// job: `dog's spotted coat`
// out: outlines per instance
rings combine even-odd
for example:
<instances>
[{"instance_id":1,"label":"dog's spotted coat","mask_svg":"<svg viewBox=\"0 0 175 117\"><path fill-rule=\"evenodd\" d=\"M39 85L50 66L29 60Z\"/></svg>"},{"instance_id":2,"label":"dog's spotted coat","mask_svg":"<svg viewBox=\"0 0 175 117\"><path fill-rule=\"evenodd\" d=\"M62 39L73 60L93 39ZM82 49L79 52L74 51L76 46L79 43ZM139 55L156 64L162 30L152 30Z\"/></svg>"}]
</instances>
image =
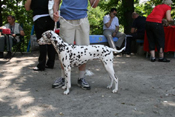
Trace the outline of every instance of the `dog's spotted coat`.
<instances>
[{"instance_id":1,"label":"dog's spotted coat","mask_svg":"<svg viewBox=\"0 0 175 117\"><path fill-rule=\"evenodd\" d=\"M70 90L71 86L70 73L71 75L71 67L77 67L87 62L88 60L99 59L103 62L105 68L109 74L111 81L110 85L106 87L108 88L112 88L113 82L114 79L115 83L115 87L113 91L112 92L114 93L118 91L118 79L115 75L115 73L113 67L113 52L120 52L124 50L125 48L125 47L120 50L116 50L103 45L90 45L84 46L74 45L70 45L62 40L62 38L53 31L49 30L50 31L47 31L42 34L42 38L38 40L38 42L40 45L45 44L49 44L49 43L53 44L53 45L57 52L59 56L59 59L64 68L65 76L65 81L66 79L65 86L61 87L67 90L63 92L65 93L63 94L68 94Z\"/></svg>"}]
</instances>

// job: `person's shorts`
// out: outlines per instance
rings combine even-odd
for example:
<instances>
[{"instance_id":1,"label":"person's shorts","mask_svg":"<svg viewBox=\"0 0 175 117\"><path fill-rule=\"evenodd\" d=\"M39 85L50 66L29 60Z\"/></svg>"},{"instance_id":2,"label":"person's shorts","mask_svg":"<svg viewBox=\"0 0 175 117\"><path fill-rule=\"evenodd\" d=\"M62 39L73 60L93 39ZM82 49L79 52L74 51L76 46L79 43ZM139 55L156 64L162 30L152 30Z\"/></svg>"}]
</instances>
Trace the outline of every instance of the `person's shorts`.
<instances>
[{"instance_id":1,"label":"person's shorts","mask_svg":"<svg viewBox=\"0 0 175 117\"><path fill-rule=\"evenodd\" d=\"M65 19L60 17L60 30L59 34L61 38L63 38L64 41L70 44L74 44L74 40L76 43L76 45L88 45L90 44L89 39L89 26L90 28L88 18L83 18L79 20L65 20Z\"/></svg>"}]
</instances>

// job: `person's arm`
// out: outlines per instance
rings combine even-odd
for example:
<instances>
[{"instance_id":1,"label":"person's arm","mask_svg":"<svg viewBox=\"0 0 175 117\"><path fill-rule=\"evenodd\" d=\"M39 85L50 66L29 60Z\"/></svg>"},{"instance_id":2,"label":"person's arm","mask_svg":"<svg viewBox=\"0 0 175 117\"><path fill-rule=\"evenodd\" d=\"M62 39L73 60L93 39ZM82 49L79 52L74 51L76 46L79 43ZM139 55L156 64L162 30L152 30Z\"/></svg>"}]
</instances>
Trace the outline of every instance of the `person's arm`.
<instances>
[{"instance_id":1,"label":"person's arm","mask_svg":"<svg viewBox=\"0 0 175 117\"><path fill-rule=\"evenodd\" d=\"M136 31L136 29L135 28L131 28L131 33L135 33Z\"/></svg>"},{"instance_id":2,"label":"person's arm","mask_svg":"<svg viewBox=\"0 0 175 117\"><path fill-rule=\"evenodd\" d=\"M59 7L61 0L54 0L53 13L54 13L53 17L55 22L57 22L59 18L59 11L58 13Z\"/></svg>"},{"instance_id":3,"label":"person's arm","mask_svg":"<svg viewBox=\"0 0 175 117\"><path fill-rule=\"evenodd\" d=\"M116 32L115 30L116 34L119 30L119 26L116 26Z\"/></svg>"},{"instance_id":4,"label":"person's arm","mask_svg":"<svg viewBox=\"0 0 175 117\"><path fill-rule=\"evenodd\" d=\"M105 25L108 29L109 28L112 22L113 18L110 17L109 23L108 21Z\"/></svg>"},{"instance_id":5,"label":"person's arm","mask_svg":"<svg viewBox=\"0 0 175 117\"><path fill-rule=\"evenodd\" d=\"M112 33L112 37L115 37L116 36L118 31L119 31L119 26L116 26L116 29L114 33Z\"/></svg>"},{"instance_id":6,"label":"person's arm","mask_svg":"<svg viewBox=\"0 0 175 117\"><path fill-rule=\"evenodd\" d=\"M25 34L23 29L20 25L19 27L19 31L21 36L24 36Z\"/></svg>"},{"instance_id":7,"label":"person's arm","mask_svg":"<svg viewBox=\"0 0 175 117\"><path fill-rule=\"evenodd\" d=\"M116 25L115 23L116 28L114 34L113 32L112 36L115 37L119 31L119 21L117 17L116 20Z\"/></svg>"},{"instance_id":8,"label":"person's arm","mask_svg":"<svg viewBox=\"0 0 175 117\"><path fill-rule=\"evenodd\" d=\"M100 0L89 0L92 7L95 8L96 8Z\"/></svg>"},{"instance_id":9,"label":"person's arm","mask_svg":"<svg viewBox=\"0 0 175 117\"><path fill-rule=\"evenodd\" d=\"M23 30L21 30L20 33L21 36L24 36L25 34Z\"/></svg>"},{"instance_id":10,"label":"person's arm","mask_svg":"<svg viewBox=\"0 0 175 117\"><path fill-rule=\"evenodd\" d=\"M166 15L167 22L168 20L169 22L174 20L171 18L171 10L167 10Z\"/></svg>"},{"instance_id":11,"label":"person's arm","mask_svg":"<svg viewBox=\"0 0 175 117\"><path fill-rule=\"evenodd\" d=\"M21 36L25 36L25 34L22 27L20 25L18 29L19 30L19 34L12 34L13 37L21 35Z\"/></svg>"},{"instance_id":12,"label":"person's arm","mask_svg":"<svg viewBox=\"0 0 175 117\"><path fill-rule=\"evenodd\" d=\"M31 10L30 6L31 4L31 0L27 0L25 3L25 7L26 11L27 11Z\"/></svg>"}]
</instances>

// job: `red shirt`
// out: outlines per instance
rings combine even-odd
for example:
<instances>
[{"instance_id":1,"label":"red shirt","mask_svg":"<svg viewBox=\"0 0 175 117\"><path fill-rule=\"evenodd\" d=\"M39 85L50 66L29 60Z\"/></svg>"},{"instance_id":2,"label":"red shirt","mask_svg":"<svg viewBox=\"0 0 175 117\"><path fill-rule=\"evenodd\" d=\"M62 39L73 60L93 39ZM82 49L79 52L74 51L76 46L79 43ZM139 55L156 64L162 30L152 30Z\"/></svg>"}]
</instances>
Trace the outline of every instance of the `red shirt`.
<instances>
[{"instance_id":1,"label":"red shirt","mask_svg":"<svg viewBox=\"0 0 175 117\"><path fill-rule=\"evenodd\" d=\"M162 23L162 19L166 17L166 12L167 10L171 10L171 7L169 5L165 4L162 4L158 5L154 8L150 14L150 16L149 14L146 20L146 21L151 22Z\"/></svg>"}]
</instances>

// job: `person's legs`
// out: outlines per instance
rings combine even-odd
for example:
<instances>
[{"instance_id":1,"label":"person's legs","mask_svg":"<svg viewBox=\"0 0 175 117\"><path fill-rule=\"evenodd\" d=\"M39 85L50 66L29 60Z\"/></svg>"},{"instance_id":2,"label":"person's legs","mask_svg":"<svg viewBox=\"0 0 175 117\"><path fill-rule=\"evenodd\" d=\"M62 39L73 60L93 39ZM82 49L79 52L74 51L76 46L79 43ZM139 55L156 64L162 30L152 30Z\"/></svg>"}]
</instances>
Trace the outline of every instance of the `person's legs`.
<instances>
[{"instance_id":1,"label":"person's legs","mask_svg":"<svg viewBox=\"0 0 175 117\"><path fill-rule=\"evenodd\" d=\"M84 19L80 19L77 23L79 24L81 22L83 23L78 27L76 28L76 32L75 36L76 44L79 45L88 45L90 44L89 37L89 30L90 32L89 22L87 18L82 18ZM78 86L82 87L84 89L90 89L90 85L86 82L84 78L85 78L85 76L86 64L84 64L80 66L79 69L79 75L78 82Z\"/></svg>"},{"instance_id":2,"label":"person's legs","mask_svg":"<svg viewBox=\"0 0 175 117\"><path fill-rule=\"evenodd\" d=\"M33 28L35 28L35 32L38 40L39 39L42 37L42 33L48 30L48 25L49 25L53 26L53 28L51 29L50 27L50 30L54 30L52 29L54 28L54 21L53 24L49 24L48 22L48 18L50 18L49 15L48 17L44 17L37 19L34 23L35 27ZM36 69L34 67L35 72L36 71L40 70L39 71L45 70L46 59L47 49L47 45L41 45L39 46L40 50L40 53L38 61L39 61L39 62Z\"/></svg>"},{"instance_id":3,"label":"person's legs","mask_svg":"<svg viewBox=\"0 0 175 117\"><path fill-rule=\"evenodd\" d=\"M40 54L38 60L39 61L38 66L37 64L38 69L42 71L43 70L45 70L46 57L47 51L46 53L47 47L47 45L39 45L39 52Z\"/></svg>"},{"instance_id":4,"label":"person's legs","mask_svg":"<svg viewBox=\"0 0 175 117\"><path fill-rule=\"evenodd\" d=\"M137 42L137 39L142 40L144 40L144 33L132 33L131 36L132 34L131 43L131 47L130 45L131 52L136 53L137 53L137 48L138 50L137 46L138 48L137 44L136 40Z\"/></svg>"},{"instance_id":5,"label":"person's legs","mask_svg":"<svg viewBox=\"0 0 175 117\"><path fill-rule=\"evenodd\" d=\"M77 45L89 45L90 44L89 37L89 22L87 18L84 18L80 20L77 20L76 24L80 24L78 23L83 22L81 25L76 27L75 36L75 40ZM86 65L87 64L84 64L79 67L79 71L81 72L79 76L79 78L83 78L84 77L83 70L85 73Z\"/></svg>"},{"instance_id":6,"label":"person's legs","mask_svg":"<svg viewBox=\"0 0 175 117\"><path fill-rule=\"evenodd\" d=\"M7 51L10 52L12 51L13 39L12 35L11 37L10 35L8 40L8 37L6 37L6 41Z\"/></svg>"},{"instance_id":7,"label":"person's legs","mask_svg":"<svg viewBox=\"0 0 175 117\"><path fill-rule=\"evenodd\" d=\"M104 30L103 33L103 35L107 38L109 46L112 48L116 49L116 46L113 40L112 33L116 30ZM118 41L117 40L117 42L118 42Z\"/></svg>"},{"instance_id":8,"label":"person's legs","mask_svg":"<svg viewBox=\"0 0 175 117\"><path fill-rule=\"evenodd\" d=\"M39 52L40 54L38 60L39 64L38 62L37 68L42 71L43 70L45 70L46 56L46 52L47 46L45 45L39 45ZM35 27L34 28L36 35L37 39L40 39L42 35L42 33L46 30L44 30L46 26L45 25L45 18L41 18L37 19L34 23Z\"/></svg>"},{"instance_id":9,"label":"person's legs","mask_svg":"<svg viewBox=\"0 0 175 117\"><path fill-rule=\"evenodd\" d=\"M118 41L116 43L116 47L118 48L122 48L122 46L124 46L126 34L119 32L117 32L116 36L118 39Z\"/></svg>"},{"instance_id":10,"label":"person's legs","mask_svg":"<svg viewBox=\"0 0 175 117\"><path fill-rule=\"evenodd\" d=\"M155 43L155 37L154 36L155 32L153 31L157 30L153 28L155 28L155 24L151 22L146 22L146 32L149 45L149 48L151 56L151 62L154 62L156 60L155 57L155 45L156 41Z\"/></svg>"},{"instance_id":11,"label":"person's legs","mask_svg":"<svg viewBox=\"0 0 175 117\"><path fill-rule=\"evenodd\" d=\"M64 19L60 17L60 30L59 35L63 40L64 41L68 43L69 44L74 44L75 30L74 26L69 24L73 24L73 21L69 21ZM52 85L52 88L58 88L64 86L65 82L65 75L63 66L61 64L61 77L58 77L54 82Z\"/></svg>"},{"instance_id":12,"label":"person's legs","mask_svg":"<svg viewBox=\"0 0 175 117\"><path fill-rule=\"evenodd\" d=\"M131 44L133 39L131 38L133 37L128 37L126 38L127 44L126 45L125 54L126 54L130 55L131 51Z\"/></svg>"},{"instance_id":13,"label":"person's legs","mask_svg":"<svg viewBox=\"0 0 175 117\"><path fill-rule=\"evenodd\" d=\"M74 26L70 24L73 24L73 21L71 21L67 20L67 21L64 19L60 17L60 30L59 34L60 36L63 40L64 41L69 44L74 44L75 30Z\"/></svg>"},{"instance_id":14,"label":"person's legs","mask_svg":"<svg viewBox=\"0 0 175 117\"><path fill-rule=\"evenodd\" d=\"M74 36L75 38L76 44L79 45L88 45L90 44L89 39L89 22L87 18L85 18L85 19L69 21L66 21L62 19L60 21L60 37L62 37L64 41L70 44L74 44ZM84 64L79 67L79 71L78 86L82 87L84 89L90 89L90 88L89 84L85 81L84 76L85 78L85 74L86 64ZM57 88L63 86L65 81L64 78L65 74L64 73L64 69L62 65L61 68L61 77L56 79L52 86L52 88ZM78 26L73 26L76 25L80 24L81 23L80 22L84 22L80 25ZM70 23L67 23L68 22Z\"/></svg>"},{"instance_id":15,"label":"person's legs","mask_svg":"<svg viewBox=\"0 0 175 117\"><path fill-rule=\"evenodd\" d=\"M7 50L7 56L6 54L5 58L11 58L12 54L11 52L12 52L13 38L14 37L10 35L7 37L6 35L5 38Z\"/></svg>"},{"instance_id":16,"label":"person's legs","mask_svg":"<svg viewBox=\"0 0 175 117\"><path fill-rule=\"evenodd\" d=\"M5 43L5 38L2 34L0 37L0 58L3 58L3 55Z\"/></svg>"},{"instance_id":17,"label":"person's legs","mask_svg":"<svg viewBox=\"0 0 175 117\"><path fill-rule=\"evenodd\" d=\"M52 44L51 45L47 45L48 59L46 65L47 68L53 68L54 67L55 59L56 51ZM49 16L47 20L47 25L46 30L53 30L54 26L54 22Z\"/></svg>"},{"instance_id":18,"label":"person's legs","mask_svg":"<svg viewBox=\"0 0 175 117\"><path fill-rule=\"evenodd\" d=\"M52 68L51 69L54 67L55 59L55 55L57 55L54 47L52 46L54 45L47 45L48 56L48 60L46 64L47 69L48 68Z\"/></svg>"},{"instance_id":19,"label":"person's legs","mask_svg":"<svg viewBox=\"0 0 175 117\"><path fill-rule=\"evenodd\" d=\"M156 31L155 29L155 35L157 44L157 48L159 53L159 57L158 61L161 62L170 62L170 60L167 60L164 55L165 40L165 37L163 25L161 23L157 23L156 27L157 26L156 30L157 29Z\"/></svg>"}]
</instances>

